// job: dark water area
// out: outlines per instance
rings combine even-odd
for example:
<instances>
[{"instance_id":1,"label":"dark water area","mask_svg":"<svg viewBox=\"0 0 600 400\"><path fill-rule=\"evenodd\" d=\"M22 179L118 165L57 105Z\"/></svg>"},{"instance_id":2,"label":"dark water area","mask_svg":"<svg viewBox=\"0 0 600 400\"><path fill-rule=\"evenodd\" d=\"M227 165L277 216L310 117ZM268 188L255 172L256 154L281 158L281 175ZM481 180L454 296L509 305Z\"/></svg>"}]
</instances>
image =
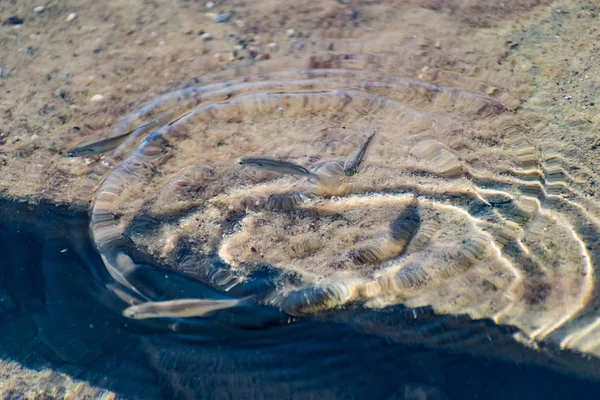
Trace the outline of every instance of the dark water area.
<instances>
[{"instance_id":1,"label":"dark water area","mask_svg":"<svg viewBox=\"0 0 600 400\"><path fill-rule=\"evenodd\" d=\"M511 363L394 343L382 337L361 334L342 324L309 320L287 324L279 311L257 305L219 312L214 317L184 321L166 320L150 322L127 320L119 314L126 305L104 287L109 278L89 238L87 214L45 205L35 207L6 202L1 205L0 236L3 255L0 259L0 357L32 369L49 368L119 394L126 399L287 399L294 398L393 399L416 398L441 399L446 397L405 397L404 385L435 387L451 399L596 399L600 384L561 374L543 367ZM208 295L213 289L170 271L147 267L142 278L160 294Z\"/></svg>"}]
</instances>

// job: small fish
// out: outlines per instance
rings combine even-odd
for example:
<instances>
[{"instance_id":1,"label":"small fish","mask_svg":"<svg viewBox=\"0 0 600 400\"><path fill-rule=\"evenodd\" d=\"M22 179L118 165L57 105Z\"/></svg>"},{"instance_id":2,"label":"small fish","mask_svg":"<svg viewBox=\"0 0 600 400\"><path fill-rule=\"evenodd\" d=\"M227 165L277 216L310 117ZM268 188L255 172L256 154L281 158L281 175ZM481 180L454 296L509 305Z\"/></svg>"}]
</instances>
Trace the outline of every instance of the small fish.
<instances>
[{"instance_id":1,"label":"small fish","mask_svg":"<svg viewBox=\"0 0 600 400\"><path fill-rule=\"evenodd\" d=\"M105 265L107 270L113 279L117 282L138 295L142 298L147 299L135 286L129 282L128 278L138 267L129 256L124 253L120 252L116 255L116 257L113 264L105 257L107 256L101 254L101 257Z\"/></svg>"},{"instance_id":2,"label":"small fish","mask_svg":"<svg viewBox=\"0 0 600 400\"><path fill-rule=\"evenodd\" d=\"M176 117L167 123L167 126L171 126L181 119L191 114L192 112L193 111L188 111Z\"/></svg>"},{"instance_id":3,"label":"small fish","mask_svg":"<svg viewBox=\"0 0 600 400\"><path fill-rule=\"evenodd\" d=\"M243 298L241 299L213 300L211 299L182 299L166 301L148 302L128 307L122 312L123 316L133 319L166 318L205 317L216 311L229 308L235 307L249 299Z\"/></svg>"},{"instance_id":4,"label":"small fish","mask_svg":"<svg viewBox=\"0 0 600 400\"><path fill-rule=\"evenodd\" d=\"M136 136L151 128L156 122L155 120L151 120L127 132L120 135L104 139L83 145L79 146L67 151L66 156L69 157L90 156L105 153L117 148L121 144L130 136Z\"/></svg>"},{"instance_id":5,"label":"small fish","mask_svg":"<svg viewBox=\"0 0 600 400\"><path fill-rule=\"evenodd\" d=\"M283 174L287 174L304 176L314 178L316 177L316 175L304 167L291 162L264 157L244 157L237 162L242 165L253 166L262 168Z\"/></svg>"},{"instance_id":6,"label":"small fish","mask_svg":"<svg viewBox=\"0 0 600 400\"><path fill-rule=\"evenodd\" d=\"M360 147L347 158L344 164L344 174L347 176L351 176L357 174L358 170L364 159L368 148L377 131L375 131L368 137Z\"/></svg>"}]
</instances>

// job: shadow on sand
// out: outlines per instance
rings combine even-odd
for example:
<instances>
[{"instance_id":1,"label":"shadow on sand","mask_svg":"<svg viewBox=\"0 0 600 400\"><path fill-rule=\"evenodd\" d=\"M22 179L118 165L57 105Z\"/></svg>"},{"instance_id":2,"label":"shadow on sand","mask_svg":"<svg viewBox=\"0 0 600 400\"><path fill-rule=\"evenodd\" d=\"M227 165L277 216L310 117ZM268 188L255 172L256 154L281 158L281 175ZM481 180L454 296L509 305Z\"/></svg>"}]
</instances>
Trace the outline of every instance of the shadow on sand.
<instances>
[{"instance_id":1,"label":"shadow on sand","mask_svg":"<svg viewBox=\"0 0 600 400\"><path fill-rule=\"evenodd\" d=\"M235 311L226 318L196 319L176 326L179 333L173 331L173 321L141 322L125 320L120 314L125 305L104 287L103 282L107 277L102 264L89 239L87 214L46 205L34 207L19 203L0 203L0 232L3 254L0 258L0 357L33 369L50 368L120 394L127 399L234 399L348 398L367 399L404 399L404 384L414 383L437 387L453 399L501 399L596 398L600 385L559 374L539 367L519 365L391 343L380 337L361 335L342 325L325 322L305 321L271 324L283 317L278 311L265 308ZM161 291L203 295L213 290L173 272L148 268L145 278ZM233 325L227 323L231 318L246 322Z\"/></svg>"}]
</instances>

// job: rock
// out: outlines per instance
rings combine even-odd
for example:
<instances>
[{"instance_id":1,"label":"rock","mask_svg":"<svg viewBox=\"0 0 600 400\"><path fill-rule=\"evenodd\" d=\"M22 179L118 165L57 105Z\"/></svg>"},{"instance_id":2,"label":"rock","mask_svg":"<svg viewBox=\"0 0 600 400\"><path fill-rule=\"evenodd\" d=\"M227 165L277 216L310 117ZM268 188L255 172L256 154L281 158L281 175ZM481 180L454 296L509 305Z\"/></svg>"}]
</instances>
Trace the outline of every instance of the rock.
<instances>
[{"instance_id":1,"label":"rock","mask_svg":"<svg viewBox=\"0 0 600 400\"><path fill-rule=\"evenodd\" d=\"M23 19L17 16L12 16L8 18L7 17L6 23L10 25L22 25L24 21Z\"/></svg>"},{"instance_id":2,"label":"rock","mask_svg":"<svg viewBox=\"0 0 600 400\"><path fill-rule=\"evenodd\" d=\"M208 32L205 32L200 35L201 37L204 41L208 41L213 39L213 35L212 34Z\"/></svg>"},{"instance_id":3,"label":"rock","mask_svg":"<svg viewBox=\"0 0 600 400\"><path fill-rule=\"evenodd\" d=\"M39 13L43 12L45 9L45 7L43 6L38 6L33 9L34 12Z\"/></svg>"},{"instance_id":4,"label":"rock","mask_svg":"<svg viewBox=\"0 0 600 400\"><path fill-rule=\"evenodd\" d=\"M228 12L224 13L220 13L216 15L213 19L213 22L218 23L225 23L229 22L232 18L233 14Z\"/></svg>"},{"instance_id":5,"label":"rock","mask_svg":"<svg viewBox=\"0 0 600 400\"><path fill-rule=\"evenodd\" d=\"M105 98L104 96L100 94L93 95L90 99L91 102L96 103L102 102L106 99Z\"/></svg>"},{"instance_id":6,"label":"rock","mask_svg":"<svg viewBox=\"0 0 600 400\"><path fill-rule=\"evenodd\" d=\"M296 36L297 33L296 30L292 29L288 29L287 32L286 32L289 37L293 37Z\"/></svg>"},{"instance_id":7,"label":"rock","mask_svg":"<svg viewBox=\"0 0 600 400\"><path fill-rule=\"evenodd\" d=\"M205 6L208 9L212 9L215 5L212 1L210 1L206 3Z\"/></svg>"},{"instance_id":8,"label":"rock","mask_svg":"<svg viewBox=\"0 0 600 400\"><path fill-rule=\"evenodd\" d=\"M69 22L73 21L75 18L76 20L77 14L75 13L71 13L66 17L66 21Z\"/></svg>"}]
</instances>

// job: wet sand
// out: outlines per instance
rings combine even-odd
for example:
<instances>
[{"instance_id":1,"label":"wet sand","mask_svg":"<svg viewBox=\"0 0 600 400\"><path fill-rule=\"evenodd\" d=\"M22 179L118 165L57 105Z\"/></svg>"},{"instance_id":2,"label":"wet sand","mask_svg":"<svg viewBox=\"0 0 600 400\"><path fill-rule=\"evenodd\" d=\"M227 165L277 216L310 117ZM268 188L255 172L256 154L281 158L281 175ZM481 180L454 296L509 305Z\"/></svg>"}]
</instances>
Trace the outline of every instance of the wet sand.
<instances>
[{"instance_id":1,"label":"wet sand","mask_svg":"<svg viewBox=\"0 0 600 400\"><path fill-rule=\"evenodd\" d=\"M0 150L2 156L0 185L6 197L34 199L41 197L63 203L81 202L81 175L88 174L82 161L62 158L61 153L80 143L104 137L121 117L159 94L192 84L220 70L224 79L236 68L253 65L258 69L272 70L309 67L316 48L327 48L328 40L349 39L358 46L367 39L383 49L397 42L397 37L414 36L427 43L447 42L445 50L453 60L472 54L482 61L484 69L510 48L505 41L517 38L520 23L553 11L547 7L535 8L536 0L498 7L492 2L422 2L347 3L330 0L315 6L306 6L291 2L270 1L251 6L245 3L219 2L210 10L201 2L163 2L123 4L119 1L63 3L50 2L43 12L36 13L33 9L41 4L33 2L6 3L0 11L4 20L14 16L23 20L22 25L11 25L19 19L4 23L0 32L3 49L1 86L5 95L0 104L3 123ZM228 23L213 23L216 13L234 12ZM204 41L201 33L211 33L212 40ZM77 14L73 20L65 21L71 13Z\"/></svg>"}]
</instances>

